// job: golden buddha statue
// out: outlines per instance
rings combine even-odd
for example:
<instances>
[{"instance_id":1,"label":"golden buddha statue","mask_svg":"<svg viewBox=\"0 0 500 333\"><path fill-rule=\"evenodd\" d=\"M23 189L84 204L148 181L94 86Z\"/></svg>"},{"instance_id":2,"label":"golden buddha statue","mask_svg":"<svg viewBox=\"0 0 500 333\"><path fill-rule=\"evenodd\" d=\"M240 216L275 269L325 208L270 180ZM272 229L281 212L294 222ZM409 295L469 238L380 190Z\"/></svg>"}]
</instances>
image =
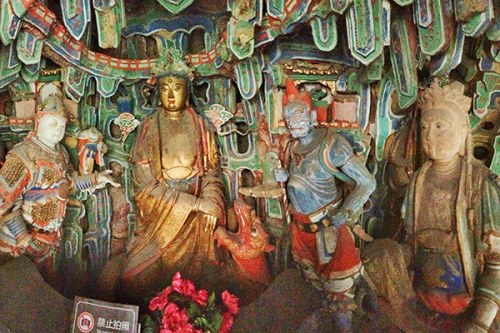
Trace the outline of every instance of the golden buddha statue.
<instances>
[{"instance_id":1,"label":"golden buddha statue","mask_svg":"<svg viewBox=\"0 0 500 333\"><path fill-rule=\"evenodd\" d=\"M213 233L217 223L223 219L224 203L223 184L219 177L219 166L217 146L207 124L188 104L189 88L189 70L176 50L168 50L167 62L157 77L159 104L157 111L143 121L130 159L134 165L135 201L137 208L138 229L128 248L122 285L130 297L138 299L145 297L147 293L164 287L169 281L171 276L178 271L193 280L200 280L207 267L216 260Z\"/></svg>"}]
</instances>

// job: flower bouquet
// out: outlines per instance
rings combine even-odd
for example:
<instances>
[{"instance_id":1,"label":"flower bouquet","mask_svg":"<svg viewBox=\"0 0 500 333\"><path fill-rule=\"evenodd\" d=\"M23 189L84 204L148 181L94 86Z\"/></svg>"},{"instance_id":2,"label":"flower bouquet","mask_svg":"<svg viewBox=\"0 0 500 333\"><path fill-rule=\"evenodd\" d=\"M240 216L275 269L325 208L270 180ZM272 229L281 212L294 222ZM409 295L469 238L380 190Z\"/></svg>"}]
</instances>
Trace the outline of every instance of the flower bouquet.
<instances>
[{"instance_id":1,"label":"flower bouquet","mask_svg":"<svg viewBox=\"0 0 500 333\"><path fill-rule=\"evenodd\" d=\"M149 309L153 314L159 326L159 333L205 333L209 332L216 333L226 333L230 331L234 318L239 312L238 298L226 291L222 292L221 296L222 304L218 303L214 292L210 293L203 289L197 290L194 284L189 280L181 278L181 274L178 271L174 276L171 285L166 288L150 300L149 305Z\"/></svg>"}]
</instances>

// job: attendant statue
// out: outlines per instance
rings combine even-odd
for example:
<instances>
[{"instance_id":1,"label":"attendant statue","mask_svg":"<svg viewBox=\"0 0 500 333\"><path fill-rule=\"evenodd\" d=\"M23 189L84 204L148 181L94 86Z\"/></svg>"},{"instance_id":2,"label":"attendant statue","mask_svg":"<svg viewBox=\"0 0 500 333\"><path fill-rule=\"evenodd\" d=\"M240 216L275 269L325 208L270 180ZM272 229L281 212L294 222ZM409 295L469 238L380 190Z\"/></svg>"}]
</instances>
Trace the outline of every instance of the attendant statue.
<instances>
[{"instance_id":1,"label":"attendant statue","mask_svg":"<svg viewBox=\"0 0 500 333\"><path fill-rule=\"evenodd\" d=\"M468 114L472 101L463 94L464 86L457 82L441 87L435 80L420 99L421 117L420 129L423 151L429 159L413 176L408 188L403 206L403 211L406 233L406 242L401 245L389 240L379 240L368 246L365 261L369 281L389 311L388 316L399 326L407 331L466 332L498 332L498 326L494 328L500 302L500 192L498 177L490 172L483 164L473 159L471 153ZM404 317L398 317L402 307L406 309Z\"/></svg>"},{"instance_id":2,"label":"attendant statue","mask_svg":"<svg viewBox=\"0 0 500 333\"><path fill-rule=\"evenodd\" d=\"M64 105L59 95L51 94L41 104L41 111L37 112L35 122L35 130L22 142L16 145L8 154L5 163L0 171L0 256L17 256L25 254L32 259L48 282L55 283L55 258L59 248L62 231L62 224L69 194L74 190L89 191L104 187L107 183L118 186L110 176L110 170L83 175L77 175L69 161L69 155L60 143L64 136L67 119Z\"/></svg>"},{"instance_id":3,"label":"attendant statue","mask_svg":"<svg viewBox=\"0 0 500 333\"><path fill-rule=\"evenodd\" d=\"M284 117L291 136L295 139L290 148L290 160L288 173L283 169L277 169L275 173L277 181L287 181L287 193L291 206L292 222L291 226L292 252L294 259L299 265L305 277L316 287L324 291L330 300L329 307L334 313L336 326L335 331L342 332L351 330L352 311L354 307L353 296L356 280L360 273L362 265L351 228L355 226L357 218L376 185L374 178L367 169L362 159L354 153L351 146L345 137L326 128L315 128L313 113L309 96L305 93L300 94L290 78L286 83L286 96L284 100Z\"/></svg>"},{"instance_id":4,"label":"attendant statue","mask_svg":"<svg viewBox=\"0 0 500 333\"><path fill-rule=\"evenodd\" d=\"M189 105L190 71L177 50L171 48L166 50L166 60L162 67L156 69L156 81L159 97L159 104L156 112L143 121L131 156L136 190L134 199L137 207L138 228L135 236L128 248L125 269L122 279L122 286L130 298L141 299L150 292L164 288L178 270L186 277L196 281L207 280L204 274L208 272L216 261L215 245L213 237L214 229L218 223L223 221L224 203L223 185L219 175L218 150L213 136L206 122Z\"/></svg>"}]
</instances>

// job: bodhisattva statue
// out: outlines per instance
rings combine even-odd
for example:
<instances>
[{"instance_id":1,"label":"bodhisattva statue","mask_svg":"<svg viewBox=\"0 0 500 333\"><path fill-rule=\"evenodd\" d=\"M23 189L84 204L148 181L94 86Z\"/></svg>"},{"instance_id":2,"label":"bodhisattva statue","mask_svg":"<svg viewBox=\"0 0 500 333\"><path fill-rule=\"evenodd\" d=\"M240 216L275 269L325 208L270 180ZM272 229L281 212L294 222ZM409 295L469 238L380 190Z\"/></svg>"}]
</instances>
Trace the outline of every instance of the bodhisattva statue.
<instances>
[{"instance_id":1,"label":"bodhisattva statue","mask_svg":"<svg viewBox=\"0 0 500 333\"><path fill-rule=\"evenodd\" d=\"M137 210L138 229L135 237L129 245L122 282L122 289L127 293L129 298L141 299L151 292L165 287L176 272L180 271L183 276L198 281L203 278L207 268L211 268L216 260L213 233L216 226L224 217L224 202L223 185L219 175L219 163L217 146L207 124L189 105L190 70L183 61L181 53L174 49L168 49L167 61L162 68L157 69L157 86L159 97L159 105L155 113L142 122L132 155L131 160L134 165L134 179L136 188L135 199Z\"/></svg>"},{"instance_id":2,"label":"bodhisattva statue","mask_svg":"<svg viewBox=\"0 0 500 333\"><path fill-rule=\"evenodd\" d=\"M292 251L294 259L300 266L305 277L316 287L326 292L330 300L329 306L335 318L336 332L350 331L354 303L352 299L356 280L360 273L361 262L351 229L356 222L356 218L376 186L375 179L367 169L362 159L354 153L350 144L344 136L324 128L315 128L309 96L299 93L292 80L286 82L286 96L284 102L284 118L291 135L295 140L290 149L291 159L287 175L284 169L277 169L275 173L278 181L287 181L287 192L291 206L292 223L291 227ZM346 186L350 186L348 195L346 190Z\"/></svg>"},{"instance_id":3,"label":"bodhisattva statue","mask_svg":"<svg viewBox=\"0 0 500 333\"><path fill-rule=\"evenodd\" d=\"M387 315L399 326L406 331L451 332L498 332L495 322L500 302L500 190L498 177L471 156L468 114L472 101L463 94L464 86L457 82L441 87L435 80L420 99L421 117L420 131L424 152L429 159L414 175L407 190L403 210L407 238L405 243L401 245L389 240L379 240L369 245L364 260L370 283L389 310Z\"/></svg>"},{"instance_id":4,"label":"bodhisattva statue","mask_svg":"<svg viewBox=\"0 0 500 333\"><path fill-rule=\"evenodd\" d=\"M5 163L0 171L0 256L17 256L25 254L32 259L48 282L55 283L55 258L59 248L62 231L62 225L68 197L72 190L89 191L104 187L108 183L114 186L121 186L110 177L110 170L79 176L70 163L68 154L63 146L59 143L64 138L66 123L66 112L62 99L54 94L49 96L42 102L41 111L37 112L35 122L35 130L22 142L16 145L8 154Z\"/></svg>"}]
</instances>

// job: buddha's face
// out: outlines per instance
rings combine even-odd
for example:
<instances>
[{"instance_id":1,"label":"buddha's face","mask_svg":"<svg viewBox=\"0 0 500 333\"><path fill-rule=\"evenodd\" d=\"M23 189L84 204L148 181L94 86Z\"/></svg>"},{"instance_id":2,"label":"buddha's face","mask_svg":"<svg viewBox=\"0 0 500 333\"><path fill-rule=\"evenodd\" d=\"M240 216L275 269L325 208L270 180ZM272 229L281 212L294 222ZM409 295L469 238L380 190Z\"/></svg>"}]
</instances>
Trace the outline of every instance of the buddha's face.
<instances>
[{"instance_id":1,"label":"buddha's face","mask_svg":"<svg viewBox=\"0 0 500 333\"><path fill-rule=\"evenodd\" d=\"M188 96L187 82L185 78L177 76L166 76L159 79L159 97L162 105L164 109L168 112L179 112L185 109L186 103Z\"/></svg>"},{"instance_id":2,"label":"buddha's face","mask_svg":"<svg viewBox=\"0 0 500 333\"><path fill-rule=\"evenodd\" d=\"M422 111L421 126L421 134L424 153L431 159L437 161L446 161L451 159L455 156L462 154L465 146L465 142L468 131L465 116L459 114L450 110L442 109L437 110Z\"/></svg>"},{"instance_id":3,"label":"buddha's face","mask_svg":"<svg viewBox=\"0 0 500 333\"><path fill-rule=\"evenodd\" d=\"M304 101L296 100L287 105L284 110L284 117L288 129L293 138L301 138L305 137L310 134L313 129L313 122L311 118L311 114L308 106Z\"/></svg>"},{"instance_id":4,"label":"buddha's face","mask_svg":"<svg viewBox=\"0 0 500 333\"><path fill-rule=\"evenodd\" d=\"M58 143L63 139L65 132L66 123L66 119L58 115L52 114L47 114L38 120L38 126L36 135L37 139L46 144L50 146L53 146Z\"/></svg>"}]
</instances>

